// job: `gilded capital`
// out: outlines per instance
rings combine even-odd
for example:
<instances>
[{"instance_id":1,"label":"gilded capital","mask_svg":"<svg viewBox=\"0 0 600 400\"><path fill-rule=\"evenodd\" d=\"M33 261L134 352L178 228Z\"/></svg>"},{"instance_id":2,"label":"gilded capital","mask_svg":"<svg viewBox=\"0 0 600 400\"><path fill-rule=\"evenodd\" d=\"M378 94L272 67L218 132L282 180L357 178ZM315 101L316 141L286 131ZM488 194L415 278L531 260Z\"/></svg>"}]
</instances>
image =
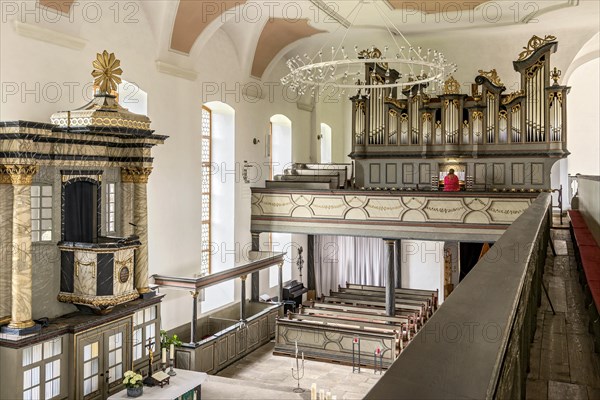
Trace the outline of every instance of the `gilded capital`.
<instances>
[{"instance_id":1,"label":"gilded capital","mask_svg":"<svg viewBox=\"0 0 600 400\"><path fill-rule=\"evenodd\" d=\"M0 166L0 184L27 185L32 185L34 175L38 172L38 165L27 165L13 164L11 165L6 165Z\"/></svg>"},{"instance_id":2,"label":"gilded capital","mask_svg":"<svg viewBox=\"0 0 600 400\"><path fill-rule=\"evenodd\" d=\"M122 182L127 183L147 183L150 175L152 171L152 167L122 167L121 170L121 178Z\"/></svg>"}]
</instances>

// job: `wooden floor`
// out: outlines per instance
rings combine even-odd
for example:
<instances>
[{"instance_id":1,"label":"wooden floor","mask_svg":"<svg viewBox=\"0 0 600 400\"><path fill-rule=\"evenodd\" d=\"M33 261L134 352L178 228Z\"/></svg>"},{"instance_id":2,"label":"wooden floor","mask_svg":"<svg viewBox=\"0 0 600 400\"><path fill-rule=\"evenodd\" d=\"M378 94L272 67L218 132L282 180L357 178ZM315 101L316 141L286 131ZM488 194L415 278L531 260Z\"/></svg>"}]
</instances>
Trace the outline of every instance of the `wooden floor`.
<instances>
[{"instance_id":1,"label":"wooden floor","mask_svg":"<svg viewBox=\"0 0 600 400\"><path fill-rule=\"evenodd\" d=\"M600 399L600 356L594 352L592 338L588 330L588 315L584 305L583 293L579 282L569 229L553 229L551 233L557 253L556 258L550 253L547 259L543 279L556 312L554 316L548 302L542 292L542 302L538 312L536 333L531 348L530 370L526 387L527 399ZM556 219L555 226L559 223Z\"/></svg>"}]
</instances>

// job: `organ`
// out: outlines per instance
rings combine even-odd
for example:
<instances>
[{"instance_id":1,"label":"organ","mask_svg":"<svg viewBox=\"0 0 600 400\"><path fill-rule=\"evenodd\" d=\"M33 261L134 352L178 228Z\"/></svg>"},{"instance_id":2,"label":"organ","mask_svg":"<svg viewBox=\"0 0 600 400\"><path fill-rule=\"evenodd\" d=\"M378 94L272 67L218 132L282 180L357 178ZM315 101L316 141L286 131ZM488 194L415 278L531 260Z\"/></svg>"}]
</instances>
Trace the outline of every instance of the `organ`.
<instances>
[{"instance_id":1,"label":"organ","mask_svg":"<svg viewBox=\"0 0 600 400\"><path fill-rule=\"evenodd\" d=\"M467 181L472 181L471 190L496 190L509 186L515 189L536 191L550 188L550 170L554 162L568 155L566 101L570 88L559 84L560 72L551 66L551 54L556 52L558 44L554 36L533 36L513 64L514 68L520 75L520 89L509 94L496 70L486 71L480 69L469 94L461 93L460 83L452 76L442 84L440 95L435 95L436 87L419 84L401 90L386 88L363 89L350 98L352 105L352 157L356 166L356 185L360 187L388 187L399 188L416 186L420 189L434 187L442 167L454 162L465 166ZM383 62L367 64L364 78L367 84L385 83L397 78L398 74ZM382 54L377 49L361 53L364 57L379 58ZM410 79L418 80L422 75L416 75Z\"/></svg>"}]
</instances>

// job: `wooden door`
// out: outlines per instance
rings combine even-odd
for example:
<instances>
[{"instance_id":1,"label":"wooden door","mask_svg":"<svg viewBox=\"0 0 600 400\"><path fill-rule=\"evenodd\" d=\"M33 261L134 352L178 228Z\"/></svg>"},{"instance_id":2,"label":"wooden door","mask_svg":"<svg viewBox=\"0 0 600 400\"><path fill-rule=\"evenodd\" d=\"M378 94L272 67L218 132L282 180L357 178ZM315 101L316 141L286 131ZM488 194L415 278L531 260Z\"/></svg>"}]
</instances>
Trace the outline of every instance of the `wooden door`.
<instances>
[{"instance_id":1,"label":"wooden door","mask_svg":"<svg viewBox=\"0 0 600 400\"><path fill-rule=\"evenodd\" d=\"M88 332L78 335L76 341L77 378L76 397L86 400L103 399L123 389L122 383L124 372L130 368L131 348L131 320L127 319L106 326L97 328Z\"/></svg>"}]
</instances>

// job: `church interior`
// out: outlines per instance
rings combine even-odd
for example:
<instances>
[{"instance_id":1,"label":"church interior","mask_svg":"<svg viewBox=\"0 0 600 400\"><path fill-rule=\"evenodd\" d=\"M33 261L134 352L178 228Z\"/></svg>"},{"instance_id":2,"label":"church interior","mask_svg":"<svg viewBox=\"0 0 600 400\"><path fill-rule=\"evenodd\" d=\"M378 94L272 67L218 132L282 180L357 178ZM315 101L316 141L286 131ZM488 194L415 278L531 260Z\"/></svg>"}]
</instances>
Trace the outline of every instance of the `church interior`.
<instances>
[{"instance_id":1,"label":"church interior","mask_svg":"<svg viewBox=\"0 0 600 400\"><path fill-rule=\"evenodd\" d=\"M600 399L600 3L595 0L494 1L392 0L1 0L0 13L0 399L360 399Z\"/></svg>"}]
</instances>

